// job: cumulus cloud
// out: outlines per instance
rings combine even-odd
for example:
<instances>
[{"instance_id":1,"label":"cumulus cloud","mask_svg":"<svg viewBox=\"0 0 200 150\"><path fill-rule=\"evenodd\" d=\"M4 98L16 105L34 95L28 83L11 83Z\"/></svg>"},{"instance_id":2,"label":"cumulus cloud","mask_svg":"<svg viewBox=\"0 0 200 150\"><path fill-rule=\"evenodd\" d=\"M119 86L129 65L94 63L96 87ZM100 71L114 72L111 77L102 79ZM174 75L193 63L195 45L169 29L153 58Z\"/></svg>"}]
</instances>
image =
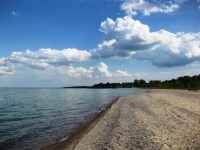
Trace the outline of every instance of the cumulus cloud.
<instances>
[{"instance_id":1,"label":"cumulus cloud","mask_svg":"<svg viewBox=\"0 0 200 150\"><path fill-rule=\"evenodd\" d=\"M82 78L103 78L120 77L125 77L130 76L132 75L127 72L128 71L123 71L118 69L117 71L113 72L109 71L109 69L108 65L103 62L101 62L96 66L91 67L88 69L81 67L75 67L71 66L67 68L67 73L70 77L74 77L79 79Z\"/></svg>"},{"instance_id":2,"label":"cumulus cloud","mask_svg":"<svg viewBox=\"0 0 200 150\"><path fill-rule=\"evenodd\" d=\"M149 28L148 26L141 23L137 20L135 20L129 17L126 17L122 18L117 18L115 22L113 20L109 18L105 21L101 23L100 31L104 33L105 35L105 40L101 45L100 43L99 47L93 50L93 56L100 57L128 57L126 58L133 56L135 53L135 51L151 49L151 48L155 47L157 41L156 41L147 35L149 35ZM105 44L105 43L109 43L110 44Z\"/></svg>"},{"instance_id":3,"label":"cumulus cloud","mask_svg":"<svg viewBox=\"0 0 200 150\"><path fill-rule=\"evenodd\" d=\"M153 1L141 0L126 0L122 3L121 8L121 10L125 11L126 14L130 16L133 16L138 14L138 12L143 14L144 16L148 16L152 14L153 13L169 13L173 12L179 8L181 3L182 3L188 0L179 0L165 1L151 0Z\"/></svg>"},{"instance_id":4,"label":"cumulus cloud","mask_svg":"<svg viewBox=\"0 0 200 150\"><path fill-rule=\"evenodd\" d=\"M7 75L15 73L14 72L13 66L4 58L0 58L0 76L3 75Z\"/></svg>"},{"instance_id":5,"label":"cumulus cloud","mask_svg":"<svg viewBox=\"0 0 200 150\"><path fill-rule=\"evenodd\" d=\"M128 71L117 70L115 74L113 75L116 76L124 76L125 77L130 76L132 75L127 72Z\"/></svg>"},{"instance_id":6,"label":"cumulus cloud","mask_svg":"<svg viewBox=\"0 0 200 150\"><path fill-rule=\"evenodd\" d=\"M68 66L67 73L68 75L72 77L81 78L92 78L93 76L93 72L94 74L93 68L87 69L86 69L82 67L78 67L76 68L72 66L70 66L69 68Z\"/></svg>"},{"instance_id":7,"label":"cumulus cloud","mask_svg":"<svg viewBox=\"0 0 200 150\"><path fill-rule=\"evenodd\" d=\"M103 42L95 49L92 52L93 57L101 57L105 58L109 57L128 58L133 58L151 61L153 65L164 67L177 66L182 66L196 61L200 61L200 33L184 33L186 32L172 33L162 29L155 32L151 32L149 26L141 23L141 22L130 17L126 17L122 18L117 18L116 21L109 18L105 21L101 23L100 31L105 34L105 38Z\"/></svg>"},{"instance_id":8,"label":"cumulus cloud","mask_svg":"<svg viewBox=\"0 0 200 150\"><path fill-rule=\"evenodd\" d=\"M12 52L10 56L6 58L0 58L0 75L5 75L24 72L25 73L30 72L35 74L39 74L42 72L48 74L48 73L52 74L52 72L56 72L59 74L66 75L70 77L74 77L79 79L84 78L91 78L112 77L128 76L130 75L126 71L118 70L115 72L110 72L108 68L109 68L108 65L103 62L100 62L97 66L89 67L89 69L81 67L74 67L73 64L75 63L79 63L84 62L89 60L91 56L91 52L83 50L71 49L70 48L61 50L49 49L45 49L43 48L36 51L27 50L25 51L18 51ZM112 41L110 42L103 42L100 46L99 44L99 48L112 45L116 41Z\"/></svg>"},{"instance_id":9,"label":"cumulus cloud","mask_svg":"<svg viewBox=\"0 0 200 150\"><path fill-rule=\"evenodd\" d=\"M110 72L108 68L108 65L103 62L100 62L97 67L98 72L98 76L103 77L122 77L131 76L131 74L130 74L126 71L119 70L119 69L115 72Z\"/></svg>"},{"instance_id":10,"label":"cumulus cloud","mask_svg":"<svg viewBox=\"0 0 200 150\"><path fill-rule=\"evenodd\" d=\"M21 72L19 71L26 72L27 70L31 71L32 70L39 71L48 70L50 71L55 70L61 73L63 73L63 71L66 67L69 67L69 71L68 69L69 75L73 75L73 68L70 68L69 66L74 63L79 63L84 62L89 60L91 56L91 53L87 51L83 50L71 49L70 48L61 50L47 49L42 48L44 49L40 49L37 51L33 51L29 50L23 51L16 51L11 53L11 55L5 58L0 58L0 75L4 75L13 74L16 72ZM89 72L88 72L82 68L78 68L74 71L77 71L77 77L78 75L78 71L80 74L81 70L83 74L88 74L85 76L89 76Z\"/></svg>"},{"instance_id":11,"label":"cumulus cloud","mask_svg":"<svg viewBox=\"0 0 200 150\"><path fill-rule=\"evenodd\" d=\"M57 73L58 74L63 75L67 75L68 77L72 77L80 79L85 78L102 78L107 77L105 78L115 77L130 76L127 71L118 70L114 72L110 72L108 68L109 68L108 65L103 62L100 62L97 66L89 67L89 69L81 67L75 67L74 68L73 63L86 61L90 58L91 54L89 52L85 51L81 51L74 49L55 50L47 49L41 49L37 51L32 51L28 50L24 52L13 52L10 57L6 58L0 58L0 76L4 75L15 74L13 73L20 74L18 73L23 74L23 73L27 74L35 74L41 75L41 73L44 73L49 75Z\"/></svg>"},{"instance_id":12,"label":"cumulus cloud","mask_svg":"<svg viewBox=\"0 0 200 150\"><path fill-rule=\"evenodd\" d=\"M101 62L98 64L98 71L100 72L100 76L103 77L112 77L112 74L108 71L108 67L105 63Z\"/></svg>"},{"instance_id":13,"label":"cumulus cloud","mask_svg":"<svg viewBox=\"0 0 200 150\"><path fill-rule=\"evenodd\" d=\"M83 50L85 51L74 49L68 49L58 50L50 49L46 49L42 48L44 49L40 49L37 51L33 51L27 50L24 52L13 52L9 58L8 59L11 63L20 64L33 68L38 69L45 69L49 67L59 66L64 65L69 65L70 63L83 62L89 60L91 56L90 52Z\"/></svg>"}]
</instances>

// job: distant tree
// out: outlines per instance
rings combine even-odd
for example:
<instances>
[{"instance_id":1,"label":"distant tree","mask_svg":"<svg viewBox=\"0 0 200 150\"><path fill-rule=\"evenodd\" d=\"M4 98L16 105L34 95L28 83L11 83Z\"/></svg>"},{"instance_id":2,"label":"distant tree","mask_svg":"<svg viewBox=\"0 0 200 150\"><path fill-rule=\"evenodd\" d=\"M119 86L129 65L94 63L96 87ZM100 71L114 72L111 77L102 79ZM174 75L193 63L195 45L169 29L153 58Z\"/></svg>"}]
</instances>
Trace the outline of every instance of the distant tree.
<instances>
[{"instance_id":1,"label":"distant tree","mask_svg":"<svg viewBox=\"0 0 200 150\"><path fill-rule=\"evenodd\" d=\"M176 79L162 81L158 80L152 80L147 83L145 80L141 79L139 80L135 79L134 82L124 82L120 84L121 83L111 83L107 82L106 84L102 83L96 84L91 87L94 88L129 88L135 87L152 88L159 88L176 89L183 89L196 90L200 90L200 75L196 75L191 77L190 76L186 76L180 77Z\"/></svg>"},{"instance_id":2,"label":"distant tree","mask_svg":"<svg viewBox=\"0 0 200 150\"><path fill-rule=\"evenodd\" d=\"M140 83L139 80L135 79L133 83L134 87L139 87Z\"/></svg>"}]
</instances>

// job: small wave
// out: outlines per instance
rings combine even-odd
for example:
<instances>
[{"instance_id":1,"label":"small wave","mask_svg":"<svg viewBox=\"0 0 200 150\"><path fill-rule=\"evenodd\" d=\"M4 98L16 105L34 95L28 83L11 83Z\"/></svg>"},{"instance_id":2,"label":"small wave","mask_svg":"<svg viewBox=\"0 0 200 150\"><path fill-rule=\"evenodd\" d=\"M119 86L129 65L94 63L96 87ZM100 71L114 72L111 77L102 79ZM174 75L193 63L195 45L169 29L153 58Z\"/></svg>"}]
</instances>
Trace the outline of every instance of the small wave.
<instances>
[{"instance_id":1,"label":"small wave","mask_svg":"<svg viewBox=\"0 0 200 150\"><path fill-rule=\"evenodd\" d=\"M68 139L68 136L64 138L59 141L60 142L62 142Z\"/></svg>"},{"instance_id":2,"label":"small wave","mask_svg":"<svg viewBox=\"0 0 200 150\"><path fill-rule=\"evenodd\" d=\"M20 121L28 119L26 118L21 117L19 118L0 118L0 123L9 122L16 121Z\"/></svg>"}]
</instances>

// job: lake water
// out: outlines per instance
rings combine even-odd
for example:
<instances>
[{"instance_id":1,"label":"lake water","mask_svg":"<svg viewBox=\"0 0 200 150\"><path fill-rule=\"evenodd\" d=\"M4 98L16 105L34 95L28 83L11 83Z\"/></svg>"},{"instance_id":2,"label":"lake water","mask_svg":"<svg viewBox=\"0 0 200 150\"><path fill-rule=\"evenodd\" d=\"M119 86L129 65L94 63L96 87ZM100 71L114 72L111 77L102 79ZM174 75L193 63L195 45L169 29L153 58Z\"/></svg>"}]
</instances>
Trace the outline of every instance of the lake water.
<instances>
[{"instance_id":1,"label":"lake water","mask_svg":"<svg viewBox=\"0 0 200 150\"><path fill-rule=\"evenodd\" d=\"M126 95L131 94L136 94L143 93L143 90L127 89L74 89L52 88L0 88L0 150L29 150L34 149L53 142L58 141L64 138L76 130L83 123L89 118L100 110L104 106L112 101L114 97Z\"/></svg>"}]
</instances>

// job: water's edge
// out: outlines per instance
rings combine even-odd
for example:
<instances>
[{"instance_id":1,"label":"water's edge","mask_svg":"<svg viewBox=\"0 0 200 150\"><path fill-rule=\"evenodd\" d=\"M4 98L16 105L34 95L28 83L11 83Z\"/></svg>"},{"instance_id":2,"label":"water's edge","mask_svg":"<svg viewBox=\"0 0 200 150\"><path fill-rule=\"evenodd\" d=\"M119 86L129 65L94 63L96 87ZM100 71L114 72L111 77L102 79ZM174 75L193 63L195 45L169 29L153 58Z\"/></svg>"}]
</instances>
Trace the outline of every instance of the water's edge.
<instances>
[{"instance_id":1,"label":"water's edge","mask_svg":"<svg viewBox=\"0 0 200 150\"><path fill-rule=\"evenodd\" d=\"M112 106L113 104L117 102L117 101L120 97L121 96L114 98L111 102L107 104L99 110L100 111L96 113L86 120L83 124L78 127L76 131L75 131L67 137L58 141L55 141L55 142L44 146L39 148L36 148L36 150L62 150L66 149L70 150L74 148L79 141L84 135L86 133L92 129L98 122L106 113Z\"/></svg>"}]
</instances>

